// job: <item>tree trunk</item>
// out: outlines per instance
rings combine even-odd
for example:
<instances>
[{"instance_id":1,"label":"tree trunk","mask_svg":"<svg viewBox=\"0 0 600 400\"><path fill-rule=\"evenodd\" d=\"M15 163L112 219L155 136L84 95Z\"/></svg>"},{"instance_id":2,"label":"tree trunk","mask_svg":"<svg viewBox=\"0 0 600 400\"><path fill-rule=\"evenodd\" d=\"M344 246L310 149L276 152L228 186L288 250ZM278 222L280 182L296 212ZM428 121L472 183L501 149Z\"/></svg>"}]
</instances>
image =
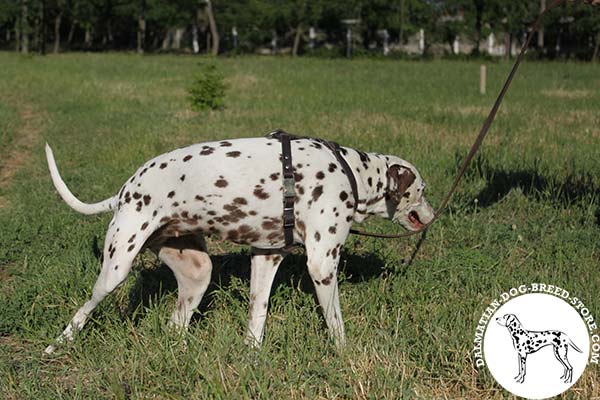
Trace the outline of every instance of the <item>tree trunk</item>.
<instances>
[{"instance_id":1,"label":"tree trunk","mask_svg":"<svg viewBox=\"0 0 600 400\"><path fill-rule=\"evenodd\" d=\"M55 18L54 25L54 43L53 52L57 55L60 51L60 30L62 19L63 12L61 11L60 11Z\"/></svg>"},{"instance_id":2,"label":"tree trunk","mask_svg":"<svg viewBox=\"0 0 600 400\"><path fill-rule=\"evenodd\" d=\"M77 20L73 20L72 24L71 24L67 39L67 44L70 46L72 42L77 23Z\"/></svg>"},{"instance_id":3,"label":"tree trunk","mask_svg":"<svg viewBox=\"0 0 600 400\"><path fill-rule=\"evenodd\" d=\"M399 44L402 49L404 38L404 12L405 14L404 7L404 0L400 0L400 11L399 32Z\"/></svg>"},{"instance_id":4,"label":"tree trunk","mask_svg":"<svg viewBox=\"0 0 600 400\"><path fill-rule=\"evenodd\" d=\"M543 25L540 25L539 29L538 30L538 34L537 43L539 50L543 52L544 44L544 30ZM540 13L543 12L546 7L546 0L540 0Z\"/></svg>"},{"instance_id":5,"label":"tree trunk","mask_svg":"<svg viewBox=\"0 0 600 400\"><path fill-rule=\"evenodd\" d=\"M511 34L507 32L505 34L505 59L507 60L511 57L512 41L512 34Z\"/></svg>"},{"instance_id":6,"label":"tree trunk","mask_svg":"<svg viewBox=\"0 0 600 400\"><path fill-rule=\"evenodd\" d=\"M196 23L195 22L192 26L192 40L193 52L194 54L198 54L199 52L198 33L198 28Z\"/></svg>"},{"instance_id":7,"label":"tree trunk","mask_svg":"<svg viewBox=\"0 0 600 400\"><path fill-rule=\"evenodd\" d=\"M11 32L10 28L7 27L6 29L5 36L6 42L9 43L11 39Z\"/></svg>"},{"instance_id":8,"label":"tree trunk","mask_svg":"<svg viewBox=\"0 0 600 400\"><path fill-rule=\"evenodd\" d=\"M298 52L300 44L303 31L303 27L300 23L296 28L292 52L292 56L295 57L298 55Z\"/></svg>"},{"instance_id":9,"label":"tree trunk","mask_svg":"<svg viewBox=\"0 0 600 400\"><path fill-rule=\"evenodd\" d=\"M475 12L476 14L475 19L476 41L476 46L474 51L475 55L479 55L481 50L480 47L480 43L482 38L483 16L483 2L479 1L475 1Z\"/></svg>"},{"instance_id":10,"label":"tree trunk","mask_svg":"<svg viewBox=\"0 0 600 400\"><path fill-rule=\"evenodd\" d=\"M185 29L183 28L176 28L174 33L173 42L173 48L176 50L180 50L181 46L181 42Z\"/></svg>"},{"instance_id":11,"label":"tree trunk","mask_svg":"<svg viewBox=\"0 0 600 400\"><path fill-rule=\"evenodd\" d=\"M21 32L20 19L18 16L15 20L14 30L15 32L15 51L18 52L20 51L21 41Z\"/></svg>"},{"instance_id":12,"label":"tree trunk","mask_svg":"<svg viewBox=\"0 0 600 400\"><path fill-rule=\"evenodd\" d=\"M138 16L138 20L137 41L137 52L140 54L144 54L145 44L146 27L145 12L145 4L142 5L140 12Z\"/></svg>"},{"instance_id":13,"label":"tree trunk","mask_svg":"<svg viewBox=\"0 0 600 400\"><path fill-rule=\"evenodd\" d=\"M168 51L170 49L171 45L172 29L170 28L168 28L163 39L161 48L163 52L164 51Z\"/></svg>"},{"instance_id":14,"label":"tree trunk","mask_svg":"<svg viewBox=\"0 0 600 400\"><path fill-rule=\"evenodd\" d=\"M600 31L596 36L596 41L594 50L591 61L593 62L597 62L599 61L600 51Z\"/></svg>"},{"instance_id":15,"label":"tree trunk","mask_svg":"<svg viewBox=\"0 0 600 400\"><path fill-rule=\"evenodd\" d=\"M86 48L90 48L92 43L92 34L91 27L87 26L85 30L84 43L84 44Z\"/></svg>"},{"instance_id":16,"label":"tree trunk","mask_svg":"<svg viewBox=\"0 0 600 400\"><path fill-rule=\"evenodd\" d=\"M24 54L28 54L29 50L29 34L28 11L28 0L21 0L21 32L22 36L21 43L21 52Z\"/></svg>"},{"instance_id":17,"label":"tree trunk","mask_svg":"<svg viewBox=\"0 0 600 400\"><path fill-rule=\"evenodd\" d=\"M212 39L212 55L216 56L219 52L219 37L215 20L212 7L212 4L210 0L206 0L206 10L209 21L210 28Z\"/></svg>"},{"instance_id":18,"label":"tree trunk","mask_svg":"<svg viewBox=\"0 0 600 400\"><path fill-rule=\"evenodd\" d=\"M39 5L38 28L38 48L39 54L44 55L46 54L46 27L45 10L44 1L40 1Z\"/></svg>"}]
</instances>

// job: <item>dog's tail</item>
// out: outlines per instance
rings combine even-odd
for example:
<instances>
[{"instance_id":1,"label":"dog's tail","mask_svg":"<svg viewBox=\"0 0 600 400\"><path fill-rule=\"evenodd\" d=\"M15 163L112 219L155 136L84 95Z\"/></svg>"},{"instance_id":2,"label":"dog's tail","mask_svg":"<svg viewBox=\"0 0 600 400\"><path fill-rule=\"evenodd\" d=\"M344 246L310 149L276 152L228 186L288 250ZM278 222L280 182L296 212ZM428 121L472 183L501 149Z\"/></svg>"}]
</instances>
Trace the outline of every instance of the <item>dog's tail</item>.
<instances>
[{"instance_id":1,"label":"dog's tail","mask_svg":"<svg viewBox=\"0 0 600 400\"><path fill-rule=\"evenodd\" d=\"M572 346L577 352L582 353L583 353L582 350L579 349L573 342L569 337L569 342L570 346Z\"/></svg>"},{"instance_id":2,"label":"dog's tail","mask_svg":"<svg viewBox=\"0 0 600 400\"><path fill-rule=\"evenodd\" d=\"M76 198L68 188L59 173L52 150L46 142L45 150L48 164L53 183L56 189L64 201L73 209L81 213L89 215L96 214L109 211L115 208L116 202L116 197L114 196L100 202L92 204L85 203Z\"/></svg>"}]
</instances>

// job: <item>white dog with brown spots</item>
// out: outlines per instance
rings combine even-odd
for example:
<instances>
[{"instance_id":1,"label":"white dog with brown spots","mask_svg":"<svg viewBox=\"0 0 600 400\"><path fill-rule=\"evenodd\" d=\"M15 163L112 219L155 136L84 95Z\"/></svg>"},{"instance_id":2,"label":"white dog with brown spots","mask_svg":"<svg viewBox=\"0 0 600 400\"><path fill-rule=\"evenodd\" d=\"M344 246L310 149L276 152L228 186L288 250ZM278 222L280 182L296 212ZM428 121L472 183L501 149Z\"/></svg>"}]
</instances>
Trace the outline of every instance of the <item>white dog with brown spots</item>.
<instances>
[{"instance_id":1,"label":"white dog with brown spots","mask_svg":"<svg viewBox=\"0 0 600 400\"><path fill-rule=\"evenodd\" d=\"M178 327L186 328L210 281L212 266L203 238L204 234L213 234L234 242L252 246L249 317L246 342L259 347L262 342L269 295L277 268L286 255L282 219L283 185L282 181L281 144L276 138L263 137L196 144L158 156L142 165L114 196L94 204L83 203L72 194L60 176L50 146L45 147L52 180L59 194L70 207L84 214L93 214L110 211L114 213L105 238L102 269L92 291L92 296L76 313L56 342L45 349L47 353L53 352L57 344L73 339L74 332L82 328L93 309L127 277L135 257L143 248L150 248L172 269L178 284L178 301L170 322ZM316 293L331 335L339 347L345 344L344 326L339 303L337 277L340 252L353 222L362 222L369 214L391 219L411 231L418 230L433 219L433 210L423 196L425 187L417 168L398 157L363 152L342 147L341 153L355 175L359 200L355 208L351 185L334 154L316 139L302 138L292 142L296 199L294 241L305 246L309 273L315 285Z\"/></svg>"}]
</instances>

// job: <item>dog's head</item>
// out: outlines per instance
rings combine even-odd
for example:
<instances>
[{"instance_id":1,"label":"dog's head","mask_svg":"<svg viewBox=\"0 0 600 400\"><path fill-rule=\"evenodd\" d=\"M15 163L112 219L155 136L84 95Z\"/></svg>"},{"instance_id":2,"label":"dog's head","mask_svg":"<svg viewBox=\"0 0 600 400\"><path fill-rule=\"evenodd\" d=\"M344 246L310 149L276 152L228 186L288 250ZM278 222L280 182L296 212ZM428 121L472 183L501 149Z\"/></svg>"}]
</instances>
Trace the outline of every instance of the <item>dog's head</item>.
<instances>
[{"instance_id":1,"label":"dog's head","mask_svg":"<svg viewBox=\"0 0 600 400\"><path fill-rule=\"evenodd\" d=\"M519 323L518 319L517 318L514 314L505 314L504 316L496 318L496 321L499 325L507 327L516 327Z\"/></svg>"},{"instance_id":2,"label":"dog's head","mask_svg":"<svg viewBox=\"0 0 600 400\"><path fill-rule=\"evenodd\" d=\"M404 228L410 231L417 231L421 229L433 219L435 212L424 197L425 185L417 169L412 165L401 159L394 157L391 161L386 172L387 180L386 201L386 205L389 217L394 222L400 223Z\"/></svg>"}]
</instances>

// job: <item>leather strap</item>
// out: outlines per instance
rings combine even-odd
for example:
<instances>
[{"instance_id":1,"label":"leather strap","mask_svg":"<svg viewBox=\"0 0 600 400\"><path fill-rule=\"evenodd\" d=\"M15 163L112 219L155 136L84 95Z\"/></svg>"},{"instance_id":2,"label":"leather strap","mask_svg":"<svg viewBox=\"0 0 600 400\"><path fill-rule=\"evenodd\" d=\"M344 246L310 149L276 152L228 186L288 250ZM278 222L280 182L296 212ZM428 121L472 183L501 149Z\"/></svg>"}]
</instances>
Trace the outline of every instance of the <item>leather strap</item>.
<instances>
[{"instance_id":1,"label":"leather strap","mask_svg":"<svg viewBox=\"0 0 600 400\"><path fill-rule=\"evenodd\" d=\"M285 244L286 248L292 247L294 243L293 231L295 226L294 205L296 197L295 190L295 181L293 172L291 146L290 143L290 136L281 131L278 131L282 147L282 161L283 191L283 225Z\"/></svg>"},{"instance_id":2,"label":"leather strap","mask_svg":"<svg viewBox=\"0 0 600 400\"><path fill-rule=\"evenodd\" d=\"M341 153L341 147L335 142L328 141L321 139L316 139L321 143L330 149L340 164L342 168L343 172L347 177L349 181L351 187L354 200L354 212L357 209L359 201L357 185L356 179L353 173L351 168L347 162L344 158Z\"/></svg>"},{"instance_id":3,"label":"leather strap","mask_svg":"<svg viewBox=\"0 0 600 400\"><path fill-rule=\"evenodd\" d=\"M316 141L329 149L336 158L340 165L343 173L347 176L350 184L354 201L354 211L356 211L359 202L357 185L356 180L351 168L341 153L341 148L337 143L316 138L302 137L290 134L282 130L277 130L267 136L280 140L282 147L282 156L281 160L282 164L283 178L283 228L284 232L285 248L289 249L294 246L293 233L295 225L294 206L296 197L295 188L295 180L293 172L291 145L291 140L308 139Z\"/></svg>"},{"instance_id":4,"label":"leather strap","mask_svg":"<svg viewBox=\"0 0 600 400\"><path fill-rule=\"evenodd\" d=\"M422 232L435 222L445 210L467 168L479 149L494 120L498 110L522 60L535 32L538 30L540 22L546 13L567 0L554 0L538 17L534 23L529 29L529 33L511 70L495 102L477 136L467 156L463 162L461 168L450 189L435 214L433 219L419 230L397 234L385 234L371 233L356 229L351 229L349 233L365 236L384 238L398 238L410 236Z\"/></svg>"}]
</instances>

